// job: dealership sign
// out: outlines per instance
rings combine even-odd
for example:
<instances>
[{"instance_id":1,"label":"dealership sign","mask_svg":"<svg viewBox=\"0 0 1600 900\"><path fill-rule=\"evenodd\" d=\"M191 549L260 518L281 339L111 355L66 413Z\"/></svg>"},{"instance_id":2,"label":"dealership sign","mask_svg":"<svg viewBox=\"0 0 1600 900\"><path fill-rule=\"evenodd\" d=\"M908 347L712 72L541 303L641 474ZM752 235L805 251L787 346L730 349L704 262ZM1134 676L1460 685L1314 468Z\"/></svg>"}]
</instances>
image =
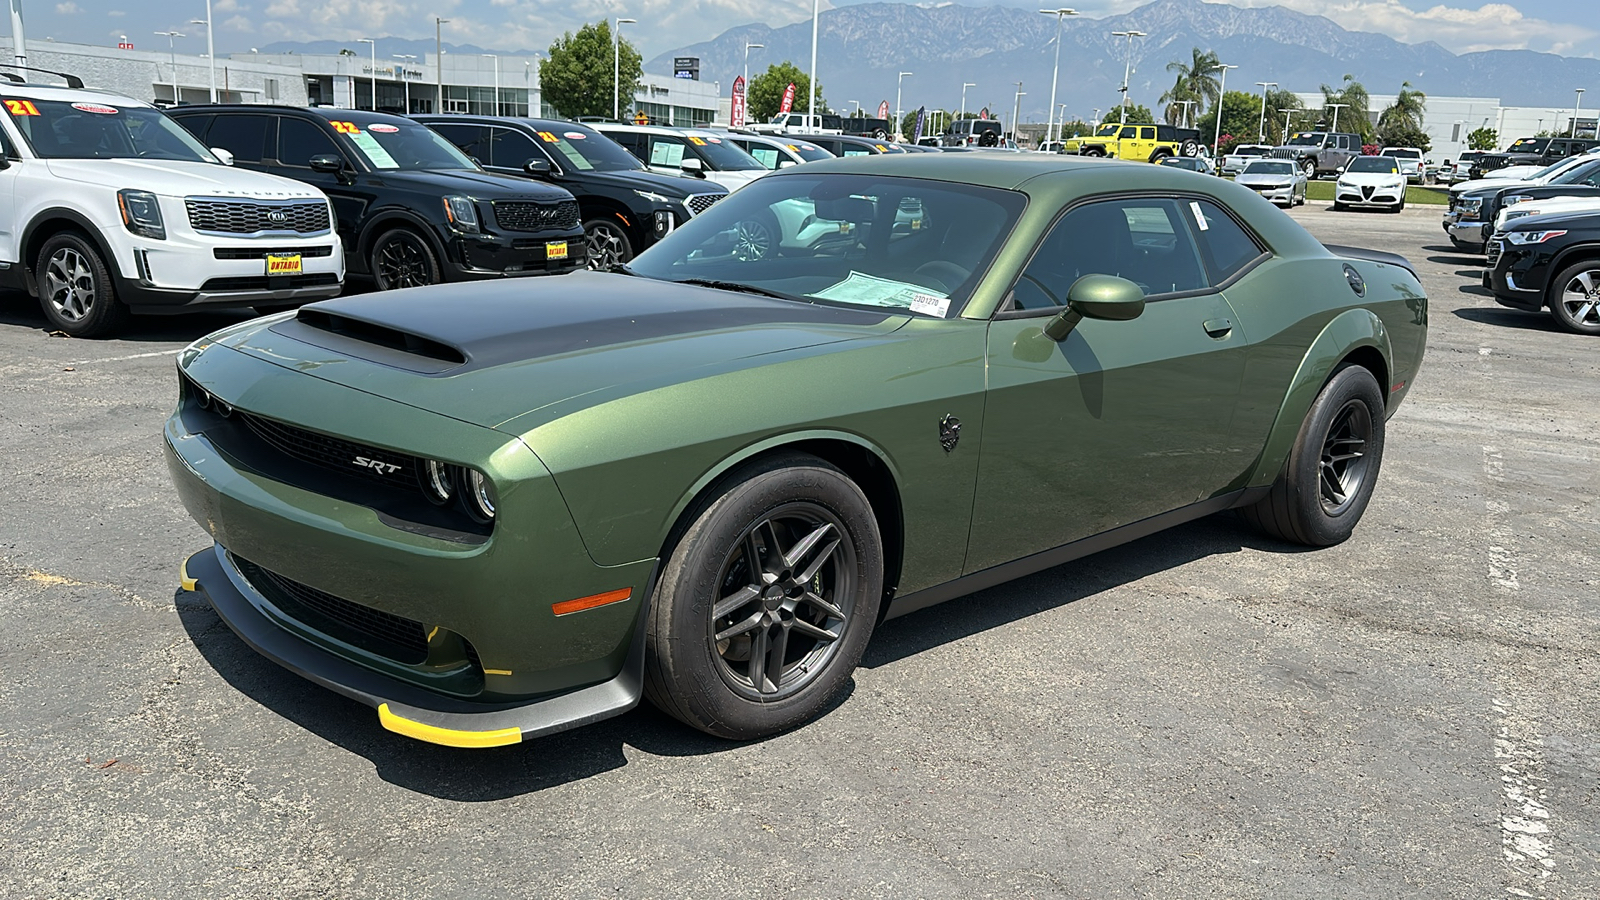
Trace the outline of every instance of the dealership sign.
<instances>
[{"instance_id":1,"label":"dealership sign","mask_svg":"<svg viewBox=\"0 0 1600 900\"><path fill-rule=\"evenodd\" d=\"M746 83L744 77L740 76L734 80L732 91L732 101L730 117L731 126L737 128L744 126L746 117Z\"/></svg>"}]
</instances>

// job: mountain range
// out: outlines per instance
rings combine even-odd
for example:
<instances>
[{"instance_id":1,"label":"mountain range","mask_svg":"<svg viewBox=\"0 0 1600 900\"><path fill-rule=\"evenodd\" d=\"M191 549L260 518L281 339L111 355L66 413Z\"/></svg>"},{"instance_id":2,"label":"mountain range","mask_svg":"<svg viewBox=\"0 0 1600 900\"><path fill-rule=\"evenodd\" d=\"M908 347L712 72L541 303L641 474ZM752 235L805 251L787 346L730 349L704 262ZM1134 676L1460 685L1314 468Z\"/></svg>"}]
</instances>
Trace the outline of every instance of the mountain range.
<instances>
[{"instance_id":1,"label":"mountain range","mask_svg":"<svg viewBox=\"0 0 1600 900\"><path fill-rule=\"evenodd\" d=\"M1572 103L1574 87L1600 86L1600 60L1525 51L1490 51L1456 54L1435 43L1405 44L1381 34L1347 31L1329 19L1278 7L1245 8L1196 0L1157 0L1124 14L1095 19L1077 16L1063 19L1057 104L1065 104L1067 117L1084 117L1117 104L1129 47L1126 38L1113 37L1111 31L1143 30L1149 36L1132 40L1130 99L1155 109L1160 95L1174 83L1166 64L1191 59L1193 47L1216 51L1223 63L1239 66L1226 74L1230 88L1257 92L1254 82L1276 82L1283 89L1305 93L1352 75L1374 95L1395 94L1404 81L1432 96L1499 97L1504 105L1561 107ZM830 9L820 14L818 76L829 106L849 113L857 102L870 110L886 99L894 107L897 72L913 72L903 80L902 108L959 106L962 82L972 82L966 97L969 111L985 107L1008 119L1021 80L1020 117L1026 122L1046 119L1055 49L1056 19L1028 9L943 3L930 6L877 2ZM811 56L811 22L776 28L753 24L732 28L712 40L679 48L646 61L646 72L670 73L674 56L700 57L702 80L719 80L726 91L743 69L745 42L765 44L749 54L752 76L774 62L792 61L804 71Z\"/></svg>"}]
</instances>

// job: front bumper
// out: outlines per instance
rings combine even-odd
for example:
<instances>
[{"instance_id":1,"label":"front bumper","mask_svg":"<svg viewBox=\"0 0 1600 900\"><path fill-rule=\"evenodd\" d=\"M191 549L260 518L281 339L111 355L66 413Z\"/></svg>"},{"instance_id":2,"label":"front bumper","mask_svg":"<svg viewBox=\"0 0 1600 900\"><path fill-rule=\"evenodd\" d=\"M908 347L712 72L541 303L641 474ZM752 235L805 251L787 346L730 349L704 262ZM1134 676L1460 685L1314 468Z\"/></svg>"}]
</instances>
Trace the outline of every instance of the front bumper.
<instances>
[{"instance_id":1,"label":"front bumper","mask_svg":"<svg viewBox=\"0 0 1600 900\"><path fill-rule=\"evenodd\" d=\"M1335 201L1348 207L1377 207L1388 208L1402 205L1406 190L1403 184L1397 188L1393 187L1378 187L1370 189L1362 187L1339 184L1336 187Z\"/></svg>"},{"instance_id":2,"label":"front bumper","mask_svg":"<svg viewBox=\"0 0 1600 900\"><path fill-rule=\"evenodd\" d=\"M1293 184L1277 187L1263 187L1247 185L1262 197L1274 203L1292 204L1295 196L1295 190Z\"/></svg>"},{"instance_id":3,"label":"front bumper","mask_svg":"<svg viewBox=\"0 0 1600 900\"><path fill-rule=\"evenodd\" d=\"M460 281L566 273L585 266L587 262L587 245L582 229L570 234L529 234L520 236L503 234L457 235L450 240L445 275L447 281Z\"/></svg>"},{"instance_id":4,"label":"front bumper","mask_svg":"<svg viewBox=\"0 0 1600 900\"><path fill-rule=\"evenodd\" d=\"M1496 236L1486 246L1488 261L1483 285L1492 292L1497 302L1506 307L1535 312L1541 311L1545 307L1544 284L1549 275L1547 261L1542 261L1537 252L1519 248Z\"/></svg>"},{"instance_id":5,"label":"front bumper","mask_svg":"<svg viewBox=\"0 0 1600 900\"><path fill-rule=\"evenodd\" d=\"M1454 243L1464 245L1481 248L1485 243L1490 226L1476 219L1458 220L1451 215L1446 217L1443 226L1444 230Z\"/></svg>"},{"instance_id":6,"label":"front bumper","mask_svg":"<svg viewBox=\"0 0 1600 900\"><path fill-rule=\"evenodd\" d=\"M136 311L151 313L180 313L199 307L285 306L338 296L346 273L343 245L333 233L303 238L289 234L247 239L198 236L177 228L169 229L167 240L158 241L134 237L114 250L116 264L114 276L119 298ZM267 255L300 255L301 273L282 276L267 275Z\"/></svg>"}]
</instances>

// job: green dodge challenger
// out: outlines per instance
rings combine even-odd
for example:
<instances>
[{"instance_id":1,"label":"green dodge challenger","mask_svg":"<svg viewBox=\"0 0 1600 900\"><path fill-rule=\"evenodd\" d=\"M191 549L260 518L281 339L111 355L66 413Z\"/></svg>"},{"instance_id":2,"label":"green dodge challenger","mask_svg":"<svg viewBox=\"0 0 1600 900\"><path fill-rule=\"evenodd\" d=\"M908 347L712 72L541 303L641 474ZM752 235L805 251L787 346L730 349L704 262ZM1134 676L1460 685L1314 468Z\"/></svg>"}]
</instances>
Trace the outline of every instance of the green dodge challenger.
<instances>
[{"instance_id":1,"label":"green dodge challenger","mask_svg":"<svg viewBox=\"0 0 1600 900\"><path fill-rule=\"evenodd\" d=\"M626 712L644 697L691 726L725 738L759 738L808 721L843 689L879 622L1228 508L1282 540L1323 547L1350 536L1378 479L1386 426L1419 369L1426 337L1427 299L1410 264L1394 254L1324 246L1252 190L1167 167L1062 158L921 154L817 162L766 176L692 219L619 272L427 288L326 301L219 331L180 354L180 402L165 428L165 454L182 502L215 542L183 564L183 588L201 592L242 640L276 663L376 709L384 728L427 741L469 748L508 744Z\"/></svg>"}]
</instances>

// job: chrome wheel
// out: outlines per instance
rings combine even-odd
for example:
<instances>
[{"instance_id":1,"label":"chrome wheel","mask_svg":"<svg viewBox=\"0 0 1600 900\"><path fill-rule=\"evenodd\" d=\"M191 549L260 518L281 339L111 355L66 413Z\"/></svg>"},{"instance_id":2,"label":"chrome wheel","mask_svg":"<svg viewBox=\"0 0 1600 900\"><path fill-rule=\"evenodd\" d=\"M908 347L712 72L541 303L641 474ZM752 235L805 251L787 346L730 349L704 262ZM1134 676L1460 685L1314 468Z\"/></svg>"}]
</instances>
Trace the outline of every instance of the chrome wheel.
<instances>
[{"instance_id":1,"label":"chrome wheel","mask_svg":"<svg viewBox=\"0 0 1600 900\"><path fill-rule=\"evenodd\" d=\"M587 247L587 267L592 270L608 271L617 266L627 262L632 258L631 249L626 236L617 225L607 221L597 220L585 224Z\"/></svg>"},{"instance_id":2,"label":"chrome wheel","mask_svg":"<svg viewBox=\"0 0 1600 900\"><path fill-rule=\"evenodd\" d=\"M1559 301L1567 318L1575 325L1582 327L1600 327L1600 269L1592 269L1585 271L1581 271L1570 277L1562 287Z\"/></svg>"},{"instance_id":3,"label":"chrome wheel","mask_svg":"<svg viewBox=\"0 0 1600 900\"><path fill-rule=\"evenodd\" d=\"M764 259L772 253L775 245L775 237L771 228L763 221L753 219L739 221L734 227L732 256L741 261L754 261Z\"/></svg>"},{"instance_id":4,"label":"chrome wheel","mask_svg":"<svg viewBox=\"0 0 1600 900\"><path fill-rule=\"evenodd\" d=\"M69 322L80 322L92 313L99 292L92 269L80 251L69 247L62 247L54 252L46 262L43 280L47 301L58 316Z\"/></svg>"},{"instance_id":5,"label":"chrome wheel","mask_svg":"<svg viewBox=\"0 0 1600 900\"><path fill-rule=\"evenodd\" d=\"M766 703L791 696L805 689L833 660L849 627L857 593L855 552L834 513L814 503L798 502L784 506L763 517L743 533L723 562L708 634L719 673L736 695Z\"/></svg>"},{"instance_id":6,"label":"chrome wheel","mask_svg":"<svg viewBox=\"0 0 1600 900\"><path fill-rule=\"evenodd\" d=\"M1358 399L1351 399L1338 411L1324 439L1319 462L1319 483L1322 507L1327 516L1336 516L1344 512L1364 485L1368 469L1366 446L1372 435L1372 416L1367 404Z\"/></svg>"}]
</instances>

